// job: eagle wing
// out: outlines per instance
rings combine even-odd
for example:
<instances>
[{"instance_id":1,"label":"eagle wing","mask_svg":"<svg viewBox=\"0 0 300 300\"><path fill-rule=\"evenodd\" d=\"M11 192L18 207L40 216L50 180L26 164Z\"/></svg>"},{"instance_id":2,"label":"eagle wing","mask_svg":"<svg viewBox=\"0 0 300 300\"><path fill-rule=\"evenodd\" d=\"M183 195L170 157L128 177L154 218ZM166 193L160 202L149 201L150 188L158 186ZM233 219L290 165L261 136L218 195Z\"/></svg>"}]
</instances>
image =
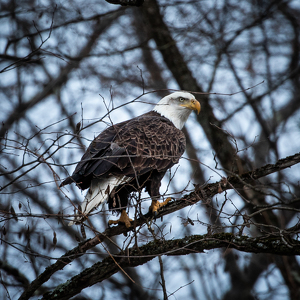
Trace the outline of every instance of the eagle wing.
<instances>
[{"instance_id":1,"label":"eagle wing","mask_svg":"<svg viewBox=\"0 0 300 300\"><path fill-rule=\"evenodd\" d=\"M85 189L89 187L93 178L97 178L122 175L130 177L142 175L154 169L164 173L171 167L178 162L185 149L186 144L185 137L181 130L177 129L172 122L156 113L152 111L136 118L109 127L94 139L78 164L73 174L64 181L61 186L75 182L81 189Z\"/></svg>"}]
</instances>

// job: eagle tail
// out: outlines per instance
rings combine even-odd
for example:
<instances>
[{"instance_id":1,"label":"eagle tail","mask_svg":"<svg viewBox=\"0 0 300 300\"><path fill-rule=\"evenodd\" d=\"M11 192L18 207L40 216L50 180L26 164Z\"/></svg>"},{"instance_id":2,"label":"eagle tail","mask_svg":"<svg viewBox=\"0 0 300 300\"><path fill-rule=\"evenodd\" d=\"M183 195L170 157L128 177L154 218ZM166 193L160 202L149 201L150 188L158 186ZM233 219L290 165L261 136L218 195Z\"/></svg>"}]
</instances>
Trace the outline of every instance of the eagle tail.
<instances>
[{"instance_id":1,"label":"eagle tail","mask_svg":"<svg viewBox=\"0 0 300 300\"><path fill-rule=\"evenodd\" d=\"M100 180L95 177L92 181L89 189L81 206L80 215L75 216L73 221L70 221L68 225L71 226L82 221L92 210L96 208L100 205L108 200L108 197L112 190L117 186L128 181L122 176L121 178L113 177L106 178L105 180Z\"/></svg>"}]
</instances>

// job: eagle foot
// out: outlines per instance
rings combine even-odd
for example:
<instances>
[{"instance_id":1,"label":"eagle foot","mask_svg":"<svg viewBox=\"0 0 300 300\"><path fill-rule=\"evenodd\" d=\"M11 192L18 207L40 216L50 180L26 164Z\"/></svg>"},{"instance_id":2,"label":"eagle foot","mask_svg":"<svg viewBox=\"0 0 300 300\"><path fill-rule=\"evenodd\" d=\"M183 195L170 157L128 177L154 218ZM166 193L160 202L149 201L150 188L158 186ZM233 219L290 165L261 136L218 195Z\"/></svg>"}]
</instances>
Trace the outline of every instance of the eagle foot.
<instances>
[{"instance_id":1,"label":"eagle foot","mask_svg":"<svg viewBox=\"0 0 300 300\"><path fill-rule=\"evenodd\" d=\"M152 200L152 202L149 208L149 211L153 213L151 214L154 214L155 218L157 216L158 212L159 209L164 206L170 201L173 200L169 197L165 200L166 201L160 202L157 200Z\"/></svg>"},{"instance_id":2,"label":"eagle foot","mask_svg":"<svg viewBox=\"0 0 300 300\"><path fill-rule=\"evenodd\" d=\"M133 221L133 220L129 218L125 210L122 210L121 213L121 215L119 219L117 220L109 220L108 223L109 226L113 224L117 224L116 225L120 223L124 223L126 227L127 228L128 228L132 227L130 222Z\"/></svg>"}]
</instances>

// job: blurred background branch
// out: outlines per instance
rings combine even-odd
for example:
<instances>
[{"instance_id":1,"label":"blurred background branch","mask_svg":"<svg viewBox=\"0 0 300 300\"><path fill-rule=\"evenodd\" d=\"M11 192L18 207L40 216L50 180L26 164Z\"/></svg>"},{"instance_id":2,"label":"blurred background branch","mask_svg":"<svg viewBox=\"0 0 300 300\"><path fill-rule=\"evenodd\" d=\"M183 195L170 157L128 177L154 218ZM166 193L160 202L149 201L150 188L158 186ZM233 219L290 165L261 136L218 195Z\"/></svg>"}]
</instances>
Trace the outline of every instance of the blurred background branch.
<instances>
[{"instance_id":1,"label":"blurred background branch","mask_svg":"<svg viewBox=\"0 0 300 300\"><path fill-rule=\"evenodd\" d=\"M251 240L264 237L277 239L284 251L255 254L225 247L203 253L175 256L161 256L161 263L155 260L107 277L102 283L85 289L78 287L80 299L155 299L159 298L220 299L299 299L299 259L297 255L285 256L299 240L300 166L294 156L300 149L299 52L300 7L298 1L246 1L228 0L213 2L197 0L177 1L156 0L134 1L104 1L90 2L79 0L63 3L55 0L37 1L7 1L0 3L0 94L1 100L0 121L0 185L1 273L0 299L37 299L74 276L88 271L87 267L110 260L109 255L138 251L155 239L160 243L200 235L226 234ZM107 229L107 220L111 215L106 206L94 212L82 228L86 231L87 239L83 239L80 226L67 227L67 222L84 196L76 187L58 188L61 179L68 176L93 138L106 127L149 111L160 98L172 91L183 89L193 92L202 105L202 113L189 119L184 129L187 139L187 150L180 162L165 178L161 190L162 196L174 198L152 225L144 218L150 200L146 194L132 195L130 214L136 218L135 231L128 231L122 226ZM138 197L142 200L140 205L135 204ZM294 167L287 164L294 159Z\"/></svg>"}]
</instances>

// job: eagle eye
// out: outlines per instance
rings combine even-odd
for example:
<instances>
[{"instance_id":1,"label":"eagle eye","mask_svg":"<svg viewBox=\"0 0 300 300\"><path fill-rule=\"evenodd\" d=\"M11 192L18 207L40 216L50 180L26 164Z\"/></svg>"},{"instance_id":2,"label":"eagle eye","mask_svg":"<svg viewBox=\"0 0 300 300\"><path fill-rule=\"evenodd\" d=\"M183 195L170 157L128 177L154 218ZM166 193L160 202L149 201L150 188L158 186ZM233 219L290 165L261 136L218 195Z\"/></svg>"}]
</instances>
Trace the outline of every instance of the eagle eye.
<instances>
[{"instance_id":1,"label":"eagle eye","mask_svg":"<svg viewBox=\"0 0 300 300\"><path fill-rule=\"evenodd\" d=\"M179 99L180 102L184 102L185 100L185 98L181 97Z\"/></svg>"}]
</instances>

